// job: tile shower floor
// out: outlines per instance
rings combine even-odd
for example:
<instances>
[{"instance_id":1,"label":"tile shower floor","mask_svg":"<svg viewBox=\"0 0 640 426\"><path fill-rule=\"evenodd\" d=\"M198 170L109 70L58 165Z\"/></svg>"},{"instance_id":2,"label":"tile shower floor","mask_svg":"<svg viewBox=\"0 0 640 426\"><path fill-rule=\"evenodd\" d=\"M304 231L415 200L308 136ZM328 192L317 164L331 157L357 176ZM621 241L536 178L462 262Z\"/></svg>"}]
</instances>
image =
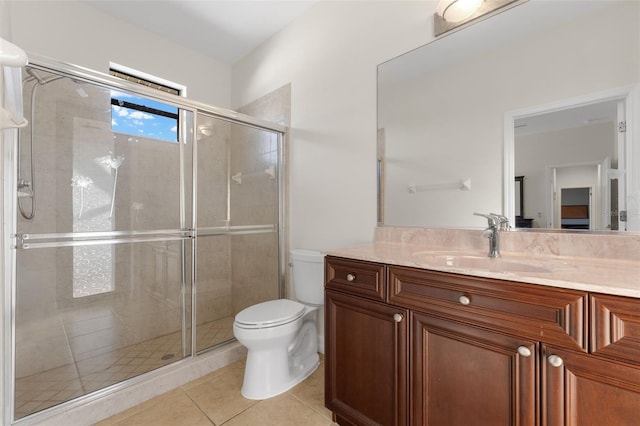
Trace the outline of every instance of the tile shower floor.
<instances>
[{"instance_id":1,"label":"tile shower floor","mask_svg":"<svg viewBox=\"0 0 640 426\"><path fill-rule=\"evenodd\" d=\"M15 390L15 410L16 418L20 418L97 390L150 371L176 361L182 354L180 332L158 337L151 340L120 348L107 349L101 354L78 360L74 363L17 379ZM232 318L230 317L199 325L197 332L197 341L202 343L199 348L206 348L232 339Z\"/></svg>"},{"instance_id":2,"label":"tile shower floor","mask_svg":"<svg viewBox=\"0 0 640 426\"><path fill-rule=\"evenodd\" d=\"M165 426L300 426L324 426L335 425L331 419L331 412L324 407L324 361L322 358L320 366L310 377L289 391L276 397L260 401L244 399L240 392L244 370L244 360L239 361L203 377L100 422L95 426L125 426L142 425Z\"/></svg>"}]
</instances>

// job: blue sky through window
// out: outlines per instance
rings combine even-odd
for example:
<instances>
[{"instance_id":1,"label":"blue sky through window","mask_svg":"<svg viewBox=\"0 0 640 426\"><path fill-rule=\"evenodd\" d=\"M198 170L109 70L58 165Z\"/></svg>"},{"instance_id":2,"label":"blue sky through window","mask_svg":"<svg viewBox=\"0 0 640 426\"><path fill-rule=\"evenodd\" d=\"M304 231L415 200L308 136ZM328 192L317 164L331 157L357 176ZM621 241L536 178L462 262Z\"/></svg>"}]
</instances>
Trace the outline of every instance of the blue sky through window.
<instances>
[{"instance_id":1,"label":"blue sky through window","mask_svg":"<svg viewBox=\"0 0 640 426\"><path fill-rule=\"evenodd\" d=\"M112 91L111 95L112 101L112 131L141 137L157 139L172 142L178 142L178 108L161 102L116 91ZM169 117L162 115L162 112L168 113Z\"/></svg>"}]
</instances>

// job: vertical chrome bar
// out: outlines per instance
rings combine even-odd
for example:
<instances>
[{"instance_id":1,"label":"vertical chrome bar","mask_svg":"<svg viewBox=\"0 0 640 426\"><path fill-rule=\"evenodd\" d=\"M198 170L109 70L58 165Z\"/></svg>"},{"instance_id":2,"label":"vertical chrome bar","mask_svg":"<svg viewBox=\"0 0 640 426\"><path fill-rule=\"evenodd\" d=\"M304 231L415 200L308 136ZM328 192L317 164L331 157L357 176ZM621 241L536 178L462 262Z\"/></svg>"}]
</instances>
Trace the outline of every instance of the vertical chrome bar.
<instances>
[{"instance_id":1,"label":"vertical chrome bar","mask_svg":"<svg viewBox=\"0 0 640 426\"><path fill-rule=\"evenodd\" d=\"M191 355L193 358L196 354L197 324L197 307L196 303L197 299L197 253L198 238L197 233L198 225L197 221L198 201L197 193L198 187L198 147L197 128L199 111L195 110L193 118L192 139L192 153L191 157L192 169L192 210L191 227L194 231L191 246L191 278L190 282L191 288Z\"/></svg>"},{"instance_id":2,"label":"vertical chrome bar","mask_svg":"<svg viewBox=\"0 0 640 426\"><path fill-rule=\"evenodd\" d=\"M186 203L185 199L186 195L186 177L185 164L186 160L185 151L185 147L188 142L188 134L186 131L187 111L183 109L179 109L179 120L178 125L179 131L180 159L179 163L180 171L179 175L180 177L180 229L186 229ZM180 300L182 309L181 322L181 340L182 358L187 357L187 352L186 348L187 340L186 335L187 331L186 304L186 258L185 243L183 240L180 245L181 259L181 263Z\"/></svg>"},{"instance_id":3,"label":"vertical chrome bar","mask_svg":"<svg viewBox=\"0 0 640 426\"><path fill-rule=\"evenodd\" d=\"M283 133L277 132L278 144L278 190L277 194L278 198L278 247L279 269L279 297L283 299L286 295L286 284L285 280L287 268L287 257L286 218L286 205L285 201L286 187L286 143L287 133Z\"/></svg>"},{"instance_id":4,"label":"vertical chrome bar","mask_svg":"<svg viewBox=\"0 0 640 426\"><path fill-rule=\"evenodd\" d=\"M226 208L226 221L227 225L231 225L231 190L232 186L231 183L232 179L231 178L232 174L231 165L231 150L229 144L225 145L226 159L226 165L227 171L226 175L227 179L226 183L227 187Z\"/></svg>"},{"instance_id":5,"label":"vertical chrome bar","mask_svg":"<svg viewBox=\"0 0 640 426\"><path fill-rule=\"evenodd\" d=\"M2 411L2 424L10 424L14 418L15 384L15 314L16 292L16 252L12 248L12 237L17 231L17 154L18 129L2 130L2 141L3 159L2 168L4 184L2 189L3 203L2 251L3 257L3 277L4 283L2 296L3 308L2 325L4 374L2 378L3 382L2 387L3 404Z\"/></svg>"}]
</instances>

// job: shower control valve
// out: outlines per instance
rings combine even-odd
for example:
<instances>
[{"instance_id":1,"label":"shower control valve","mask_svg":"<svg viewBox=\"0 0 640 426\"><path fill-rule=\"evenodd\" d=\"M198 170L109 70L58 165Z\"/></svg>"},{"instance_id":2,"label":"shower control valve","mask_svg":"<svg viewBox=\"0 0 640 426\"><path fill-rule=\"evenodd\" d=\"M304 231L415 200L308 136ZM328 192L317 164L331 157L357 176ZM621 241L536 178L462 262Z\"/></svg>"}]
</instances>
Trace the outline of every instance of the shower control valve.
<instances>
[{"instance_id":1,"label":"shower control valve","mask_svg":"<svg viewBox=\"0 0 640 426\"><path fill-rule=\"evenodd\" d=\"M20 181L19 179L17 190L18 188L18 197L31 197L33 194L32 184L31 181L22 179Z\"/></svg>"}]
</instances>

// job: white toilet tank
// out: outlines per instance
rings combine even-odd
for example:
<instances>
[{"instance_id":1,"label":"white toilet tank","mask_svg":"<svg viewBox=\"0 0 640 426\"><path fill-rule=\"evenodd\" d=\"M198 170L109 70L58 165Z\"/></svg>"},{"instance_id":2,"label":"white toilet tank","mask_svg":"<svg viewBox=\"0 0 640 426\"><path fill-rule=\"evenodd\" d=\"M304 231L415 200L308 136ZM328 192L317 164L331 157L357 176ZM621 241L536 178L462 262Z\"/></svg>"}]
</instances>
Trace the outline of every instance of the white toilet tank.
<instances>
[{"instance_id":1,"label":"white toilet tank","mask_svg":"<svg viewBox=\"0 0 640 426\"><path fill-rule=\"evenodd\" d=\"M316 251L301 249L295 249L290 252L290 259L292 267L292 282L296 297L302 303L314 305L322 305L324 302L324 254Z\"/></svg>"}]
</instances>

